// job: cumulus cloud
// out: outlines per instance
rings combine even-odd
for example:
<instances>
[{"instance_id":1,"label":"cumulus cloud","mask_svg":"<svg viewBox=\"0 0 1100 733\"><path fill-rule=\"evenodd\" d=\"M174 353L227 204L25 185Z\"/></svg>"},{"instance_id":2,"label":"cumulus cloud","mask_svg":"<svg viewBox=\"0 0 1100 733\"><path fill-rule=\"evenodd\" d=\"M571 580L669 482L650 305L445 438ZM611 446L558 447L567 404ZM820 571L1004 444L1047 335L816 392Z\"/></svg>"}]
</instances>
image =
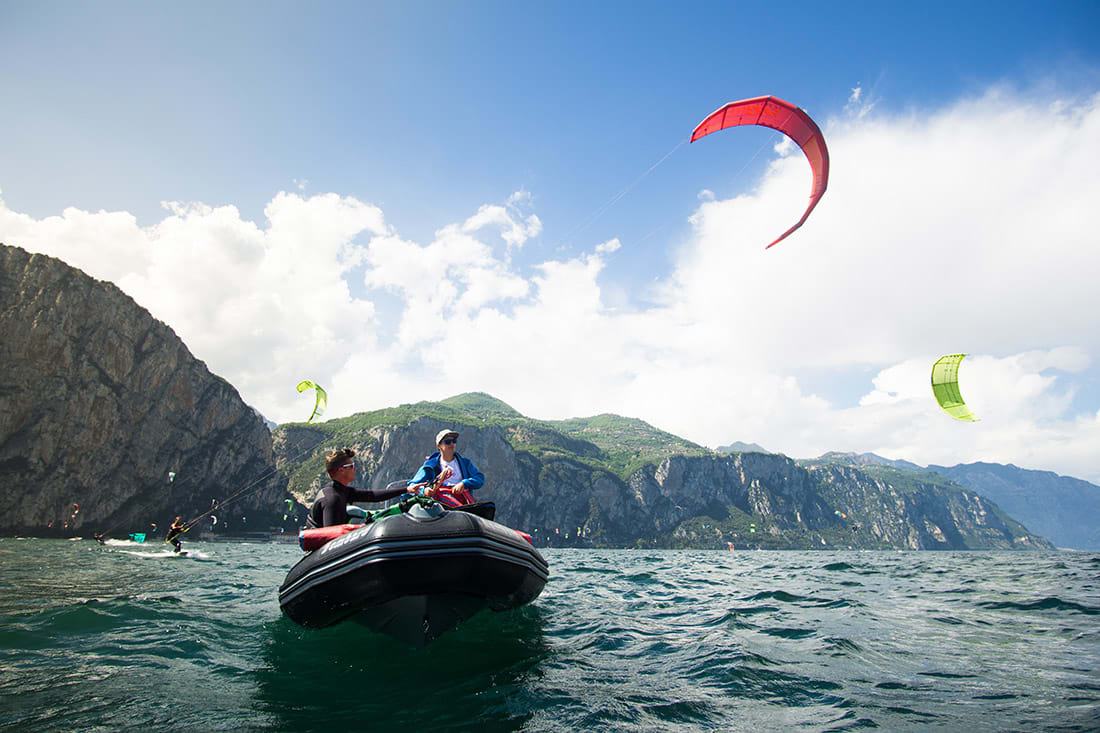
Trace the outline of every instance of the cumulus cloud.
<instances>
[{"instance_id":1,"label":"cumulus cloud","mask_svg":"<svg viewBox=\"0 0 1100 733\"><path fill-rule=\"evenodd\" d=\"M200 204L165 203L169 215L152 227L140 228L132 215L115 212L90 213L68 208L61 216L38 220L13 212L0 202L0 238L3 242L57 257L99 279L112 281L158 318L166 322L213 371L229 379L250 403L277 419L289 419L297 406L292 386L302 378L322 379L330 368L326 353L374 349L375 316L371 302L351 297L345 277L359 259L351 240L364 232L383 236L388 230L379 208L330 194L306 198L281 192L266 206L267 227L243 220L235 206L211 207Z\"/></svg>"},{"instance_id":2,"label":"cumulus cloud","mask_svg":"<svg viewBox=\"0 0 1100 733\"><path fill-rule=\"evenodd\" d=\"M530 192L519 191L510 196L506 205L483 205L476 214L468 219L458 228L464 233L470 234L491 226L499 227L501 237L510 249L520 248L528 239L538 236L542 230L542 225L537 215L531 214L524 217L523 210L531 204Z\"/></svg>"},{"instance_id":3,"label":"cumulus cloud","mask_svg":"<svg viewBox=\"0 0 1100 733\"><path fill-rule=\"evenodd\" d=\"M609 308L600 281L622 244L617 238L593 244L590 251L523 267L512 256L543 229L525 190L440 228L429 242L411 241L387 224L379 208L347 197L280 193L268 205L262 225L242 220L236 208L172 203L163 221L143 229L129 213L74 211L38 220L0 206L0 240L60 257L97 277L112 280L179 332L195 353L275 420L301 419L304 412L292 384L313 377L330 390L330 416L474 390L489 391L529 415L550 419L609 412L641 417L666 430L710 446L746 439L800 458L832 450L868 451L929 464L987 460L1050 469L1100 482L1094 447L1100 443L1100 413L1088 385L1097 383L1100 250L1089 218L1100 190L1092 162L1100 158L1100 99L1039 101L1001 89L939 109L892 115L869 111L868 94L852 90L861 110L822 124L833 157L829 190L804 227L771 250L763 247L800 217L809 189L809 168L798 150L774 159L753 192L722 200L704 190L667 275L636 285L637 300ZM932 362L943 353L970 352L962 370L964 396L982 422L959 424L937 409L927 382Z\"/></svg>"},{"instance_id":4,"label":"cumulus cloud","mask_svg":"<svg viewBox=\"0 0 1100 733\"><path fill-rule=\"evenodd\" d=\"M614 238L598 245L595 249L597 254L610 254L620 249L622 245L618 238Z\"/></svg>"}]
</instances>

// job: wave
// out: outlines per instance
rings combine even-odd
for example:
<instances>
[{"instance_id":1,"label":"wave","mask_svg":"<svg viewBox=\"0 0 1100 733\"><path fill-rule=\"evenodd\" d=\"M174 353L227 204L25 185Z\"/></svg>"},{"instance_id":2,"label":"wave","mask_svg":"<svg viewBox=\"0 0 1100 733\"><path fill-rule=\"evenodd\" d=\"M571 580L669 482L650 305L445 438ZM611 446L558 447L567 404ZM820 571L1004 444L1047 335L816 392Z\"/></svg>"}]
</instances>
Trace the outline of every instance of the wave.
<instances>
[{"instance_id":1,"label":"wave","mask_svg":"<svg viewBox=\"0 0 1100 733\"><path fill-rule=\"evenodd\" d=\"M1064 611L1089 615L1100 615L1100 608L1085 605L1071 601L1064 600L1054 596L1044 598L1026 602L1003 601L999 602L982 602L975 605L994 610L1037 611Z\"/></svg>"}]
</instances>

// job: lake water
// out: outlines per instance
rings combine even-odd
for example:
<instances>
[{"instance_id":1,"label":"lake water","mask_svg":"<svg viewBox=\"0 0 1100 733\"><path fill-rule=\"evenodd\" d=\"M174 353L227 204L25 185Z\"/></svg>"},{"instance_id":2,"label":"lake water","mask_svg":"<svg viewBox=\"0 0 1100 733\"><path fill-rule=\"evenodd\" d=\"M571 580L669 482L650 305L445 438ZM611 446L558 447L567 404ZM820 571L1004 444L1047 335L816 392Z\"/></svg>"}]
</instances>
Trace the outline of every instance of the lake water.
<instances>
[{"instance_id":1,"label":"lake water","mask_svg":"<svg viewBox=\"0 0 1100 733\"><path fill-rule=\"evenodd\" d=\"M5 539L0 541L0 728L27 730L126 730L144 728L208 730L452 730L501 731L619 730L638 731L920 729L974 731L1097 730L1100 719L1100 553L760 552L546 550L552 578L534 605L500 615L486 611L422 650L413 651L350 622L321 631L301 629L280 614L276 589L301 552L292 544L184 543L192 557L172 557L163 543L100 545L93 541Z\"/></svg>"}]
</instances>

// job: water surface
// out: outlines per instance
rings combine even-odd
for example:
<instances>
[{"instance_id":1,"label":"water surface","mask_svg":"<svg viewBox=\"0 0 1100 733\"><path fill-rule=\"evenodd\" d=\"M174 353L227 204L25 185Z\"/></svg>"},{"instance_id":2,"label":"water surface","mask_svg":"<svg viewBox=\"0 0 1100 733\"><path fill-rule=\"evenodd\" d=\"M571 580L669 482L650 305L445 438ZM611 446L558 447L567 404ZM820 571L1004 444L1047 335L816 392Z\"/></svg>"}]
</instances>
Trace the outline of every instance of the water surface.
<instances>
[{"instance_id":1,"label":"water surface","mask_svg":"<svg viewBox=\"0 0 1100 733\"><path fill-rule=\"evenodd\" d=\"M206 730L333 730L335 726L380 730L622 730L633 731L926 729L980 731L1019 730L1096 730L1100 717L1100 553L758 552L545 550L552 578L535 604L506 614L483 613L418 652L350 623L321 631L301 629L280 614L276 589L301 552L291 544L186 543L193 555L178 559L155 544L0 539L0 728L122 730L155 727Z\"/></svg>"}]
</instances>

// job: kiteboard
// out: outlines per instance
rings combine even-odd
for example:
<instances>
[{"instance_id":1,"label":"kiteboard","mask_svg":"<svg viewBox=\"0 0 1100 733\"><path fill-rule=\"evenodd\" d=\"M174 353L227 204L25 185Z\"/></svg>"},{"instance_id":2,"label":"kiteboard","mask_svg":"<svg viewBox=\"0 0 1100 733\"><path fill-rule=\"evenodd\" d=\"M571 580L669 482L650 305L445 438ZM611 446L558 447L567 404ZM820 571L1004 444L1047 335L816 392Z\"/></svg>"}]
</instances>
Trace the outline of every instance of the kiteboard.
<instances>
[{"instance_id":1,"label":"kiteboard","mask_svg":"<svg viewBox=\"0 0 1100 733\"><path fill-rule=\"evenodd\" d=\"M145 559L179 559L202 560L210 558L202 552L193 550L189 551L185 550L178 553L171 550L155 552L143 552L127 550L122 550L122 553Z\"/></svg>"}]
</instances>

